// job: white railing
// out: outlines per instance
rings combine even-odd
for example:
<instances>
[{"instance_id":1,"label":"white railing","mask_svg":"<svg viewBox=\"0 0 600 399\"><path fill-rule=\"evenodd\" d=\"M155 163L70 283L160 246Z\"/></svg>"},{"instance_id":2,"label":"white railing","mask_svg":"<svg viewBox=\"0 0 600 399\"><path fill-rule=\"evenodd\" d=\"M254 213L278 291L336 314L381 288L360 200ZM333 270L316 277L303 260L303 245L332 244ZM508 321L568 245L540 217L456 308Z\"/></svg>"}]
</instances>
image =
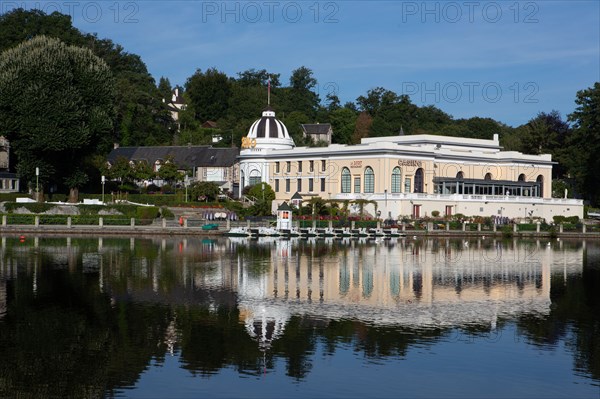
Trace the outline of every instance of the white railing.
<instances>
[{"instance_id":1,"label":"white railing","mask_svg":"<svg viewBox=\"0 0 600 399\"><path fill-rule=\"evenodd\" d=\"M476 195L454 194L436 194L414 193L378 193L374 194L354 193L347 193L345 194L338 194L332 195L332 199L339 200L351 200L360 199L380 201L386 200L390 201L399 200L435 200L457 202L514 202L538 204L553 204L582 205L584 200L565 198L546 198L519 196Z\"/></svg>"}]
</instances>

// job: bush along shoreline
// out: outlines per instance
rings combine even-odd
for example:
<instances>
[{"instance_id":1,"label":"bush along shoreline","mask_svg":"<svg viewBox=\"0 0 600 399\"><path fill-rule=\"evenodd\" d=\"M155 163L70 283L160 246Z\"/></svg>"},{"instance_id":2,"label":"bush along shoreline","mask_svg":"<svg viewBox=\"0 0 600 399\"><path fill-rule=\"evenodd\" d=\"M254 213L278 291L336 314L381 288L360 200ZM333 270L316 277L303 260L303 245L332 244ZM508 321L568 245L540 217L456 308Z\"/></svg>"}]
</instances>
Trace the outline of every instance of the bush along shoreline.
<instances>
[{"instance_id":1,"label":"bush along shoreline","mask_svg":"<svg viewBox=\"0 0 600 399\"><path fill-rule=\"evenodd\" d=\"M6 221L6 225L34 225L37 216L39 225L67 225L70 217L71 225L98 225L101 217L104 225L129 225L134 218L136 225L149 225L158 217L173 217L172 213L167 208L162 209L155 206L141 206L120 204L108 205L61 205L45 203L27 203L5 202L0 205L0 214Z\"/></svg>"}]
</instances>

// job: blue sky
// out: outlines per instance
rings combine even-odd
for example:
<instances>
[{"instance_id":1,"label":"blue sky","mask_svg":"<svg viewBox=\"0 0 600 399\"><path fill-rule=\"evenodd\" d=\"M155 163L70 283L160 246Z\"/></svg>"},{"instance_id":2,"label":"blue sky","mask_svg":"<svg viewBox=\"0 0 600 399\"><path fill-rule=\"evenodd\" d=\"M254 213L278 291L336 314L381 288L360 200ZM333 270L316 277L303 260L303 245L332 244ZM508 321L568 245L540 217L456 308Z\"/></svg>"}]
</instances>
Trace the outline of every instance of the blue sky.
<instances>
[{"instance_id":1,"label":"blue sky","mask_svg":"<svg viewBox=\"0 0 600 399\"><path fill-rule=\"evenodd\" d=\"M127 51L140 55L157 81L162 76L168 77L172 84L183 84L195 70L215 67L230 75L252 68L281 73L282 83L287 84L291 71L303 65L312 69L319 84L317 91L322 99L333 89L343 101L352 101L372 88L380 86L400 94L408 94L417 105L433 104L456 118L489 117L514 126L524 123L541 111L558 110L564 116L573 111L576 92L591 86L600 79L600 1L269 1L156 1L52 1L28 2L0 0L0 12L5 12L17 6L36 7L48 12L56 10L72 15L74 25L84 32L94 32L124 46Z\"/></svg>"}]
</instances>

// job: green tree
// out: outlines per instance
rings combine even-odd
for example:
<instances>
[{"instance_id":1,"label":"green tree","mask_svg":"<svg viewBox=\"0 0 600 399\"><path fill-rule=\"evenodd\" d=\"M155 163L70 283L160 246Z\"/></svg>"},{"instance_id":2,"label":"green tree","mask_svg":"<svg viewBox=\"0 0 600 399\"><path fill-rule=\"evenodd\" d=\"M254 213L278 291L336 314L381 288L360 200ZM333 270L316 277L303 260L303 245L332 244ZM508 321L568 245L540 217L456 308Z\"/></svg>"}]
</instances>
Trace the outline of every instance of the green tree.
<instances>
[{"instance_id":1,"label":"green tree","mask_svg":"<svg viewBox=\"0 0 600 399\"><path fill-rule=\"evenodd\" d=\"M246 192L251 198L255 198L255 203L252 205L250 213L255 216L267 216L272 215L272 202L275 198L275 193L270 185L266 183L260 183L255 185L244 188Z\"/></svg>"},{"instance_id":2,"label":"green tree","mask_svg":"<svg viewBox=\"0 0 600 399\"><path fill-rule=\"evenodd\" d=\"M317 85L317 81L313 76L312 70L303 66L291 72L290 81L290 87L278 91L281 95L280 103L283 107L280 107L282 112L291 112L295 111L305 114L311 120L315 119L316 112L319 106L319 96L313 91ZM273 102L273 104L280 104Z\"/></svg>"},{"instance_id":3,"label":"green tree","mask_svg":"<svg viewBox=\"0 0 600 399\"><path fill-rule=\"evenodd\" d=\"M119 181L121 184L121 186L132 184L136 178L135 170L133 169L129 160L122 156L118 156L112 164L107 170L106 175L109 179Z\"/></svg>"},{"instance_id":4,"label":"green tree","mask_svg":"<svg viewBox=\"0 0 600 399\"><path fill-rule=\"evenodd\" d=\"M143 160L139 160L134 163L133 170L133 175L135 179L141 181L145 180L149 180L155 177L156 175L151 165L147 161Z\"/></svg>"},{"instance_id":5,"label":"green tree","mask_svg":"<svg viewBox=\"0 0 600 399\"><path fill-rule=\"evenodd\" d=\"M329 122L331 123L333 132L332 143L349 144L352 142L352 136L356 127L356 121L358 116L356 112L350 109L344 107L344 108L335 109L329 113Z\"/></svg>"},{"instance_id":6,"label":"green tree","mask_svg":"<svg viewBox=\"0 0 600 399\"><path fill-rule=\"evenodd\" d=\"M66 44L90 49L93 53L104 60L109 67L114 77L116 90L114 103L116 111L116 115L111 134L106 137L107 147L97 149L105 155L110 151L110 146L114 141L128 146L170 144L176 127L157 87L145 64L138 55L126 52L124 48L108 39L101 39L92 34L84 34L72 26L71 17L57 12L47 15L41 11L17 9L0 16L0 52L13 47L38 35L45 35L59 39Z\"/></svg>"},{"instance_id":7,"label":"green tree","mask_svg":"<svg viewBox=\"0 0 600 399\"><path fill-rule=\"evenodd\" d=\"M569 158L569 171L576 180L577 186L581 193L596 206L600 204L600 158L600 115L600 82L596 82L593 87L578 92L575 101L577 106L574 112L567 117L573 124L573 134L568 141L571 154Z\"/></svg>"},{"instance_id":8,"label":"green tree","mask_svg":"<svg viewBox=\"0 0 600 399\"><path fill-rule=\"evenodd\" d=\"M280 87L280 74L270 73L263 69L259 70L251 69L245 71L236 73L238 76L237 83L242 86L251 87L261 86L266 88L269 80L272 88Z\"/></svg>"},{"instance_id":9,"label":"green tree","mask_svg":"<svg viewBox=\"0 0 600 399\"><path fill-rule=\"evenodd\" d=\"M159 79L159 83L157 87L158 91L158 93L162 99L163 99L168 103L172 98L172 93L173 89L168 78L162 77Z\"/></svg>"},{"instance_id":10,"label":"green tree","mask_svg":"<svg viewBox=\"0 0 600 399\"><path fill-rule=\"evenodd\" d=\"M302 131L301 124L305 124L309 122L309 118L303 113L298 111L293 111L285 116L282 120L286 126L290 135L294 141L297 146L301 146L305 144L310 144L306 142L311 138L305 138Z\"/></svg>"},{"instance_id":11,"label":"green tree","mask_svg":"<svg viewBox=\"0 0 600 399\"><path fill-rule=\"evenodd\" d=\"M38 9L26 10L19 8L0 16L0 52L4 51L36 36L43 35L50 37L58 38L69 44L83 46L85 43L85 38L77 29L72 26L71 17L57 12L48 15Z\"/></svg>"},{"instance_id":12,"label":"green tree","mask_svg":"<svg viewBox=\"0 0 600 399\"><path fill-rule=\"evenodd\" d=\"M226 115L228 105L228 101L231 91L230 83L229 79L225 73L219 71L215 68L211 68L203 72L199 69L188 79L185 86L185 90L188 94L191 103L190 105L194 112L195 119L201 122L209 120L216 121Z\"/></svg>"},{"instance_id":13,"label":"green tree","mask_svg":"<svg viewBox=\"0 0 600 399\"><path fill-rule=\"evenodd\" d=\"M173 157L169 156L164 162L162 162L158 171L157 176L171 186L175 183L179 181L183 180L183 174L179 172L178 167L175 163Z\"/></svg>"},{"instance_id":14,"label":"green tree","mask_svg":"<svg viewBox=\"0 0 600 399\"><path fill-rule=\"evenodd\" d=\"M214 182L208 182L204 181L202 182L194 182L190 187L191 196L196 200L203 199L207 201L215 201L220 193L220 188L218 184Z\"/></svg>"},{"instance_id":15,"label":"green tree","mask_svg":"<svg viewBox=\"0 0 600 399\"><path fill-rule=\"evenodd\" d=\"M85 169L86 159L92 156L99 148L107 148L106 138L110 138L114 119L114 100L115 96L113 76L105 62L86 49L67 45L59 40L42 36L38 36L0 54L0 130L7 132L17 163L17 174L28 183L35 181L35 167L46 170L39 180L44 183L53 182L66 185L70 190L70 200L77 201L77 189L87 181Z\"/></svg>"}]
</instances>

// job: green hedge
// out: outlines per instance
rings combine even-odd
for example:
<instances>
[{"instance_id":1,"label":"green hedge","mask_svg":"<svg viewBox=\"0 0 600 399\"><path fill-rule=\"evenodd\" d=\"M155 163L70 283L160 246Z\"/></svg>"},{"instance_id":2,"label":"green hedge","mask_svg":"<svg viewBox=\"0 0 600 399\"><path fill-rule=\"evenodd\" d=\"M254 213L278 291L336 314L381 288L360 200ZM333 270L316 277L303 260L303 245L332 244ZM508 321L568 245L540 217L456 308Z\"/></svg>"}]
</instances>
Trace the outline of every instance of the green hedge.
<instances>
[{"instance_id":1,"label":"green hedge","mask_svg":"<svg viewBox=\"0 0 600 399\"><path fill-rule=\"evenodd\" d=\"M0 202L16 202L16 199L19 198L23 197L32 198L32 197L25 193L4 193L0 194Z\"/></svg>"},{"instance_id":2,"label":"green hedge","mask_svg":"<svg viewBox=\"0 0 600 399\"><path fill-rule=\"evenodd\" d=\"M39 216L39 225L67 225L69 216L71 219L71 225L99 225L99 218L102 217L104 226L128 226L131 222L131 218L125 217L121 215L106 215L102 216L92 215L74 215L70 216L64 215L34 215L12 214L7 215L7 225L35 225L35 216ZM135 218L135 225L148 225L152 223L153 219L143 218Z\"/></svg>"},{"instance_id":3,"label":"green hedge","mask_svg":"<svg viewBox=\"0 0 600 399\"><path fill-rule=\"evenodd\" d=\"M9 202L4 203L4 207L8 213L12 213L19 208L24 208L31 212L35 214L44 213L56 206L52 204L42 203L33 202L35 203L25 203Z\"/></svg>"}]
</instances>

